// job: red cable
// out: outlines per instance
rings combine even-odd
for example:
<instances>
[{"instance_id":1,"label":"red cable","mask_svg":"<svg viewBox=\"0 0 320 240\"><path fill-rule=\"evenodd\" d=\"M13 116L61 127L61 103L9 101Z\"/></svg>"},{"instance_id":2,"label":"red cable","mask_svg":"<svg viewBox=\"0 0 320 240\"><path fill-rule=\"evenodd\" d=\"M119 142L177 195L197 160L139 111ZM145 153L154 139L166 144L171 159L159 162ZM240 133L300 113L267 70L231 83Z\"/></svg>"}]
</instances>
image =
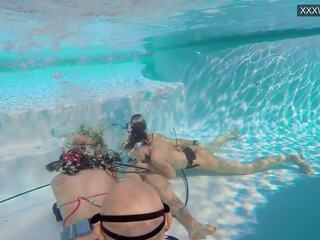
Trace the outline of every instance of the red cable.
<instances>
[{"instance_id":1,"label":"red cable","mask_svg":"<svg viewBox=\"0 0 320 240\"><path fill-rule=\"evenodd\" d=\"M100 196L108 194L106 193L100 193L102 194L98 194L87 197L79 197L75 200L68 202L60 206L60 208L61 208L67 205L77 202L77 204L76 206L68 215L63 221L63 227L65 227L67 219L73 215L78 209L80 207L81 201L82 200L84 200L88 202L97 207L101 208L101 206L92 202L89 200L90 198Z\"/></svg>"}]
</instances>

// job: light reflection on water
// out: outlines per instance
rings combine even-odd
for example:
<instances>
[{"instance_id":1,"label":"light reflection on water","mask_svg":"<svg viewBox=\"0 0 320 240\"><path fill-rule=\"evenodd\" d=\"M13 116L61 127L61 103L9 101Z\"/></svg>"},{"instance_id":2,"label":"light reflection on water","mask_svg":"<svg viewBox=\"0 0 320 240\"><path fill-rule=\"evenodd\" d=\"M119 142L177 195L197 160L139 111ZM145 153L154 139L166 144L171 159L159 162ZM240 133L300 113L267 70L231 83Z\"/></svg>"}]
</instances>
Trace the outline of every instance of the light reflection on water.
<instances>
[{"instance_id":1,"label":"light reflection on water","mask_svg":"<svg viewBox=\"0 0 320 240\"><path fill-rule=\"evenodd\" d=\"M169 117L162 112L150 111L153 102L146 103L147 109L139 108L158 130L173 136L172 127L176 128L179 137L197 138L207 143L219 133L230 128L239 128L243 134L239 140L231 142L221 149L220 154L241 161L249 161L262 156L294 151L302 153L315 169L319 170L320 157L319 153L320 95L319 68L317 62L320 50L318 32L319 23L314 19L298 19L289 13L296 10L292 0L289 8L281 14L273 10L276 6L284 9L289 0L280 3L240 1L235 4L231 0L212 3L208 1L168 1L164 2L156 1L138 1L133 5L128 1L119 1L105 7L103 1L81 1L75 6L73 1L40 1L32 0L33 4L23 5L2 1L0 5L0 26L1 70L17 71L14 81L19 78L19 94L11 79L1 82L0 111L16 108L24 109L22 103L32 108L34 100L43 99L44 107L61 96L79 103L76 92L81 92L86 96L79 99L85 101L96 94L103 94L100 83L109 90L116 86L133 87L142 82L132 77L133 69L126 69L126 77L103 79L88 77L78 78L81 66L77 66L77 76L70 74L71 65L87 61L91 63L98 59L102 66L107 65L116 52L127 56L133 52L148 55L149 62L145 63L146 73L158 80L184 82L185 102L172 102L180 112L179 117L166 122ZM265 203L269 195L301 177L294 167L287 170L276 170L249 176L225 177L190 177L190 208L195 217L204 222L215 222L221 227L214 239L229 239L243 232L252 231L251 224L256 222L255 208ZM28 74L20 77L21 69L51 67L52 63L58 64L61 59L69 72L66 83L64 73L59 77L54 70L37 72L35 81ZM313 27L316 31L304 34L310 37L296 35L283 37L281 32L271 31ZM186 239L186 232L177 224L172 231L182 239ZM180 180L174 180L173 184L178 193L183 196L184 187ZM46 150L31 159L38 162L45 156L50 159ZM28 168L25 172L28 181L32 182L34 168ZM9 156L17 159L17 166L26 159L18 154ZM270 30L273 36L259 34L245 35ZM104 71L109 69L97 67L93 72ZM45 75L46 80L40 84L36 81ZM252 13L260 10L264 13L258 17ZM247 6L246 12L238 9L240 5ZM135 77L144 80L149 78L140 78L140 67ZM136 61L133 53L128 61ZM50 113L46 112L46 117L50 122ZM63 10L59 4L67 4ZM24 96L24 102L16 95ZM225 35L230 37L216 40ZM37 89L37 95L30 94ZM14 170L16 164L9 164Z\"/></svg>"}]
</instances>

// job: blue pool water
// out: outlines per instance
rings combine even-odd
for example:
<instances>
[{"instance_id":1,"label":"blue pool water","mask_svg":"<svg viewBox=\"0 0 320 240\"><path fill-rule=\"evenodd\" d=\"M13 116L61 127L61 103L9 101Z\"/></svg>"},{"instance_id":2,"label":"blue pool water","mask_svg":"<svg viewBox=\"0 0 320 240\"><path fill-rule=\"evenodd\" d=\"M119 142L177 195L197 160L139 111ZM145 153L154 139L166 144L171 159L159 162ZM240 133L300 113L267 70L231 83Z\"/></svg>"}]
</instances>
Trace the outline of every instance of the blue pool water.
<instances>
[{"instance_id":1,"label":"blue pool water","mask_svg":"<svg viewBox=\"0 0 320 240\"><path fill-rule=\"evenodd\" d=\"M45 164L56 159L66 137L82 123L103 126L105 130L105 138L114 140L109 145L116 148L124 131L120 128L132 113L140 112L145 115L152 129L173 137L173 127L179 137L195 138L207 143L220 133L228 129L237 128L242 134L239 140L230 142L220 150L220 155L245 162L267 155L294 152L302 153L317 173L312 177L300 174L294 166L248 176L234 176L228 177L214 176L189 177L190 185L189 207L193 215L202 222L216 223L220 229L212 239L256 240L273 239L296 240L301 239L318 240L317 220L320 216L318 204L320 196L318 191L320 162L320 27L319 18L303 18L295 16L297 1L168 1L99 1L41 1L33 0L29 3L22 1L1 1L0 6L0 200L48 182L54 176L44 171ZM8 239L14 216L19 216L33 207L42 206L50 208L51 201L41 197L37 206L38 195L29 195L27 204L21 199L17 200L22 209L0 204L0 214L3 225L0 229L0 239ZM177 222L171 232L182 239L188 239L185 231ZM179 196L184 197L184 184L179 179L171 181ZM55 222L47 223L47 229L56 230ZM25 228L21 234L32 236ZM40 234L29 239L41 238Z\"/></svg>"},{"instance_id":2,"label":"blue pool water","mask_svg":"<svg viewBox=\"0 0 320 240\"><path fill-rule=\"evenodd\" d=\"M248 240L259 239L263 240L270 239L317 239L319 235L319 228L314 228L314 224L320 218L320 210L318 206L319 197L318 188L320 182L319 178L309 178L297 182L296 186L284 189L270 197L267 204L257 210L257 217L259 224L257 225L252 233L241 236L237 239L244 240Z\"/></svg>"}]
</instances>

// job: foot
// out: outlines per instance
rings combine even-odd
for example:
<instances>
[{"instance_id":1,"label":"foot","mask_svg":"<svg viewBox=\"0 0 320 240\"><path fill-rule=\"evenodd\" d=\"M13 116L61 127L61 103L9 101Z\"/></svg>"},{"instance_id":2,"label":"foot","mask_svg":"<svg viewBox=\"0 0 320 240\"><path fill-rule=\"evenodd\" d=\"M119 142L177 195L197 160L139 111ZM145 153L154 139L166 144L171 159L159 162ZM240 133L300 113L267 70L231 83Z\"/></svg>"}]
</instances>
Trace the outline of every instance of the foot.
<instances>
[{"instance_id":1,"label":"foot","mask_svg":"<svg viewBox=\"0 0 320 240\"><path fill-rule=\"evenodd\" d=\"M211 143L211 145L215 146L219 146L230 140L235 140L239 139L241 134L239 130L237 129L232 129L227 131L226 131L218 135Z\"/></svg>"},{"instance_id":2,"label":"foot","mask_svg":"<svg viewBox=\"0 0 320 240\"><path fill-rule=\"evenodd\" d=\"M237 129L232 129L226 132L225 133L225 138L229 140L236 140L240 138L241 134L239 130Z\"/></svg>"},{"instance_id":3,"label":"foot","mask_svg":"<svg viewBox=\"0 0 320 240\"><path fill-rule=\"evenodd\" d=\"M228 141L231 140L236 140L240 138L240 131L237 129L232 129L228 131L226 131L217 136L208 146L208 150L213 154L214 154L218 151L220 147Z\"/></svg>"},{"instance_id":4,"label":"foot","mask_svg":"<svg viewBox=\"0 0 320 240\"><path fill-rule=\"evenodd\" d=\"M287 155L287 160L292 163L296 165L300 168L301 172L305 173L306 174L313 174L313 171L311 165L307 163L301 154L294 153L290 153L292 154Z\"/></svg>"},{"instance_id":5,"label":"foot","mask_svg":"<svg viewBox=\"0 0 320 240\"><path fill-rule=\"evenodd\" d=\"M207 224L207 225L199 223L195 225L191 231L189 231L189 238L193 240L204 239L206 239L206 236L211 235L213 235L217 230L218 229L214 226Z\"/></svg>"}]
</instances>

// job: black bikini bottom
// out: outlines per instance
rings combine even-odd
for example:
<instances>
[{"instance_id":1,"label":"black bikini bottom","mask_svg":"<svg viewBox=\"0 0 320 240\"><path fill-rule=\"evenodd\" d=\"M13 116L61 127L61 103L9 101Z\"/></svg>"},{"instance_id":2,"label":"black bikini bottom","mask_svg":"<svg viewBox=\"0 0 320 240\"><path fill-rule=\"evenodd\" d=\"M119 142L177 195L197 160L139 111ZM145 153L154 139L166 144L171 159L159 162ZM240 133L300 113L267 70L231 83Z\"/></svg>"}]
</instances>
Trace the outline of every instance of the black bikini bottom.
<instances>
[{"instance_id":1,"label":"black bikini bottom","mask_svg":"<svg viewBox=\"0 0 320 240\"><path fill-rule=\"evenodd\" d=\"M183 151L185 155L188 162L186 167L187 169L189 168L193 168L199 166L198 164L194 165L193 162L197 157L193 150L189 147L187 146L181 151Z\"/></svg>"}]
</instances>

